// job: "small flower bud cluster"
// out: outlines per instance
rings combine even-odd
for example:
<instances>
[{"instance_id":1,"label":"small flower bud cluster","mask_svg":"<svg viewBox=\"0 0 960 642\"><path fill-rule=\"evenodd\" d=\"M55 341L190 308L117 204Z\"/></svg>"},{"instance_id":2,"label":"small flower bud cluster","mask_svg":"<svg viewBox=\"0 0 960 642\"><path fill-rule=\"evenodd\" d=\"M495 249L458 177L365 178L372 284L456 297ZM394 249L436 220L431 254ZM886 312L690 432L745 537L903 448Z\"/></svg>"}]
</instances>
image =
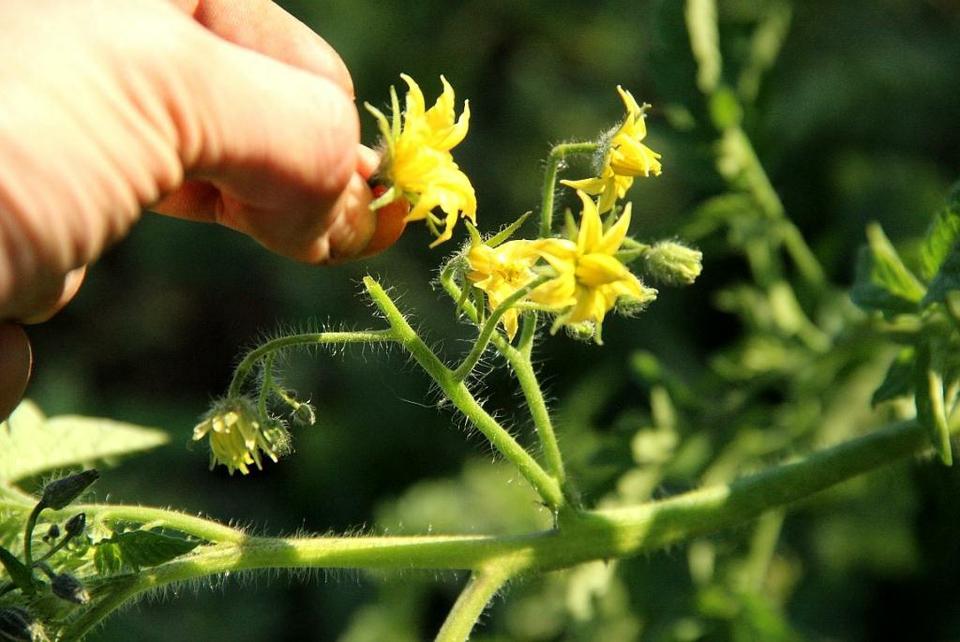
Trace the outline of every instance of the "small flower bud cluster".
<instances>
[{"instance_id":1,"label":"small flower bud cluster","mask_svg":"<svg viewBox=\"0 0 960 642\"><path fill-rule=\"evenodd\" d=\"M647 272L659 282L676 285L691 285L702 272L702 253L698 250L690 248L678 242L670 241L662 241L653 245L644 255L645 267Z\"/></svg>"}]
</instances>

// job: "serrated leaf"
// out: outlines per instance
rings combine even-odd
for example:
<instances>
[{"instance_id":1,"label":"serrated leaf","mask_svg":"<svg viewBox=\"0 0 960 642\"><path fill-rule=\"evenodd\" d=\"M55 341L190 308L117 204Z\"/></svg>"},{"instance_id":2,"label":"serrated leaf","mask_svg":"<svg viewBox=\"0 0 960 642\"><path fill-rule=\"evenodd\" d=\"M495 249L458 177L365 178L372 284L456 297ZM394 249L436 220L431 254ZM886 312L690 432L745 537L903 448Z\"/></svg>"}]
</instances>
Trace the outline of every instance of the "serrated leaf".
<instances>
[{"instance_id":1,"label":"serrated leaf","mask_svg":"<svg viewBox=\"0 0 960 642\"><path fill-rule=\"evenodd\" d=\"M960 212L948 207L937 213L927 232L920 254L922 276L928 281L935 277L960 237Z\"/></svg>"},{"instance_id":2,"label":"serrated leaf","mask_svg":"<svg viewBox=\"0 0 960 642\"><path fill-rule=\"evenodd\" d=\"M0 564L2 564L13 583L26 594L31 594L35 592L35 580L29 568L8 550L0 546Z\"/></svg>"},{"instance_id":3,"label":"serrated leaf","mask_svg":"<svg viewBox=\"0 0 960 642\"><path fill-rule=\"evenodd\" d=\"M874 392L871 399L871 405L875 406L882 402L909 395L914 392L914 360L915 352L912 347L902 349L891 364L882 383Z\"/></svg>"},{"instance_id":4,"label":"serrated leaf","mask_svg":"<svg viewBox=\"0 0 960 642\"><path fill-rule=\"evenodd\" d=\"M95 564L99 553L98 571L102 568L115 572L119 566L129 567L135 571L145 567L155 566L190 552L201 543L197 540L190 540L154 531L144 530L134 530L115 534L111 538L101 541L96 545L98 549L95 553ZM119 564L115 558L119 558ZM111 551L106 549L112 547ZM100 552L101 547L104 551Z\"/></svg>"},{"instance_id":5,"label":"serrated leaf","mask_svg":"<svg viewBox=\"0 0 960 642\"><path fill-rule=\"evenodd\" d=\"M945 412L943 376L931 357L931 351L928 343L922 341L917 349L914 373L916 393L915 400L918 422L928 430L934 448L945 465L952 465L952 452L950 440L950 434Z\"/></svg>"},{"instance_id":6,"label":"serrated leaf","mask_svg":"<svg viewBox=\"0 0 960 642\"><path fill-rule=\"evenodd\" d=\"M122 567L119 545L109 541L102 541L95 546L93 561L98 573L103 576L113 575L119 573Z\"/></svg>"},{"instance_id":7,"label":"serrated leaf","mask_svg":"<svg viewBox=\"0 0 960 642\"><path fill-rule=\"evenodd\" d=\"M164 431L101 418L66 415L48 418L30 400L24 400L0 428L0 481L14 482L46 471L84 465L155 448L169 442L169 437Z\"/></svg>"},{"instance_id":8,"label":"serrated leaf","mask_svg":"<svg viewBox=\"0 0 960 642\"><path fill-rule=\"evenodd\" d=\"M861 249L858 256L855 280L851 293L852 300L862 308L881 311L888 314L914 311L925 294L924 286L903 263L893 246L878 224L873 224L867 227L868 246Z\"/></svg>"}]
</instances>

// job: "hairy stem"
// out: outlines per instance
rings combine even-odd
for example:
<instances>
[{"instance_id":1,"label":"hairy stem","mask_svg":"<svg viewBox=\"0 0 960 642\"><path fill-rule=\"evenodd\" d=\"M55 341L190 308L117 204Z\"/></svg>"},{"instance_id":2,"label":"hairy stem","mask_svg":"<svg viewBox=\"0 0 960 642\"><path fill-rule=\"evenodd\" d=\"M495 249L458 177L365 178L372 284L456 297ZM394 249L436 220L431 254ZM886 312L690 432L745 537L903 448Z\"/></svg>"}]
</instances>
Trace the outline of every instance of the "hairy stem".
<instances>
[{"instance_id":1,"label":"hairy stem","mask_svg":"<svg viewBox=\"0 0 960 642\"><path fill-rule=\"evenodd\" d=\"M235 370L227 393L228 397L235 397L240 395L244 384L259 360L282 350L297 346L363 343L379 343L396 341L392 330L388 329L348 332L330 332L308 333L284 336L268 341L247 353Z\"/></svg>"},{"instance_id":2,"label":"hairy stem","mask_svg":"<svg viewBox=\"0 0 960 642\"><path fill-rule=\"evenodd\" d=\"M809 455L728 484L717 485L637 506L564 514L557 529L515 536L456 535L452 536L286 538L241 537L239 541L199 547L190 554L130 576L107 579L100 590L116 609L109 583L119 582L125 599L152 588L239 570L277 568L461 569L480 571L502 565L514 575L562 569L591 560L625 557L647 552L681 541L745 523L772 509L783 507L857 475L929 449L926 431L913 420L893 424L867 435ZM86 615L68 628L62 640L75 640L110 611L99 611L96 621ZM174 524L185 517L177 513L167 521ZM102 507L123 513L123 507ZM232 529L212 524L210 528Z\"/></svg>"},{"instance_id":3,"label":"hairy stem","mask_svg":"<svg viewBox=\"0 0 960 642\"><path fill-rule=\"evenodd\" d=\"M508 296L490 315L483 323L478 337L470 351L461 364L451 374L456 381L462 381L470 374L486 350L499 322L505 313L537 287L550 280L551 276L547 275L540 277Z\"/></svg>"},{"instance_id":4,"label":"hairy stem","mask_svg":"<svg viewBox=\"0 0 960 642\"><path fill-rule=\"evenodd\" d=\"M380 308L394 332L394 336L434 380L446 396L460 411L491 443L507 460L513 463L549 506L555 510L564 506L564 497L557 480L550 476L498 421L485 411L463 382L455 379L453 371L447 368L412 328L389 296L372 277L364 277L364 283L374 303ZM493 335L499 339L498 347L509 344L497 334Z\"/></svg>"},{"instance_id":5,"label":"hairy stem","mask_svg":"<svg viewBox=\"0 0 960 642\"><path fill-rule=\"evenodd\" d=\"M560 143L552 148L547 159L542 191L540 237L545 238L552 236L552 226L554 214L554 203L558 170L567 156L576 155L588 155L597 152L597 144L593 142Z\"/></svg>"},{"instance_id":6,"label":"hairy stem","mask_svg":"<svg viewBox=\"0 0 960 642\"><path fill-rule=\"evenodd\" d=\"M510 576L507 571L498 567L490 570L483 570L474 573L457 599L436 637L434 642L464 642L468 640L473 629L486 607Z\"/></svg>"}]
</instances>

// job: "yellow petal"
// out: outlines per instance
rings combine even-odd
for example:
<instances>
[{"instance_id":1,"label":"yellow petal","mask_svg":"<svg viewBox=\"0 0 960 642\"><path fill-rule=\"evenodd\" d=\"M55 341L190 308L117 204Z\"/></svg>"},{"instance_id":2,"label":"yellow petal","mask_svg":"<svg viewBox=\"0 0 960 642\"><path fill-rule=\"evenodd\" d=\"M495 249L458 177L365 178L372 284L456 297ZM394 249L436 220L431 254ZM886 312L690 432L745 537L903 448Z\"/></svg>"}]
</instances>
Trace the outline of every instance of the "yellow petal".
<instances>
[{"instance_id":1,"label":"yellow petal","mask_svg":"<svg viewBox=\"0 0 960 642\"><path fill-rule=\"evenodd\" d=\"M626 236L631 221L632 203L627 203L621 215L614 225L610 227L604 235L600 243L594 248L594 252L611 255L618 251Z\"/></svg>"},{"instance_id":2,"label":"yellow petal","mask_svg":"<svg viewBox=\"0 0 960 642\"><path fill-rule=\"evenodd\" d=\"M626 278L631 274L626 266L614 257L606 254L593 253L580 257L578 261L575 274L577 281L587 287L594 288Z\"/></svg>"},{"instance_id":3,"label":"yellow petal","mask_svg":"<svg viewBox=\"0 0 960 642\"><path fill-rule=\"evenodd\" d=\"M576 192L581 200L583 205L583 209L577 243L577 249L579 253L588 253L599 243L602 237L602 224L597 207L591 198L581 191Z\"/></svg>"}]
</instances>

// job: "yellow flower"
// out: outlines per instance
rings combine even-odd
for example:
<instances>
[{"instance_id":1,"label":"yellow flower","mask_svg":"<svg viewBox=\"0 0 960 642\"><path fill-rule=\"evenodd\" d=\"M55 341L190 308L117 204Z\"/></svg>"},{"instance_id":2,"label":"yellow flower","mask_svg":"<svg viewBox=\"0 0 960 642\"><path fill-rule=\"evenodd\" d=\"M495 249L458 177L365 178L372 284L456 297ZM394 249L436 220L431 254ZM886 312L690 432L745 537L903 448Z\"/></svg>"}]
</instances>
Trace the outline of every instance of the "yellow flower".
<instances>
[{"instance_id":1,"label":"yellow flower","mask_svg":"<svg viewBox=\"0 0 960 642\"><path fill-rule=\"evenodd\" d=\"M599 177L577 180L561 180L564 184L592 195L599 195L599 212L603 213L612 209L617 200L623 198L637 176L660 175L662 168L660 161L661 155L640 142L646 137L645 112L649 105L640 106L630 92L619 86L617 88L627 112L624 121L610 137Z\"/></svg>"},{"instance_id":2,"label":"yellow flower","mask_svg":"<svg viewBox=\"0 0 960 642\"><path fill-rule=\"evenodd\" d=\"M289 437L285 430L277 424L266 427L258 420L252 403L244 398L219 402L194 429L193 440L198 441L209 435L210 441L210 468L212 469L218 464L226 465L231 476L236 469L245 475L249 474L249 465L256 465L258 469L262 469L262 455L266 455L274 462L289 449Z\"/></svg>"},{"instance_id":3,"label":"yellow flower","mask_svg":"<svg viewBox=\"0 0 960 642\"><path fill-rule=\"evenodd\" d=\"M474 286L484 291L490 309L494 310L510 296L533 281L536 277L533 267L540 259L539 242L526 240L512 240L491 248L486 244L474 242L466 257L471 269L467 276ZM509 338L513 340L518 328L519 311L512 307L500 318Z\"/></svg>"},{"instance_id":4,"label":"yellow flower","mask_svg":"<svg viewBox=\"0 0 960 642\"><path fill-rule=\"evenodd\" d=\"M391 120L370 104L365 105L377 120L385 147L380 174L390 186L387 192L371 204L375 210L403 197L412 207L404 222L423 220L437 237L431 247L448 240L460 215L475 223L477 203L474 190L469 180L454 161L450 150L462 141L467 134L470 112L467 100L460 116L456 119L453 88L442 75L443 91L433 106L427 109L422 91L415 81L404 73L400 75L408 86L402 118L396 91L391 87ZM433 212L437 207L444 213L442 217Z\"/></svg>"},{"instance_id":5,"label":"yellow flower","mask_svg":"<svg viewBox=\"0 0 960 642\"><path fill-rule=\"evenodd\" d=\"M639 306L656 299L657 291L644 285L616 256L626 236L631 216L631 204L627 205L619 219L604 234L597 206L586 194L578 190L577 194L583 202L583 211L576 242L566 239L546 239L538 245L539 252L557 272L557 276L532 292L529 299L549 309L562 312L555 325L577 325L586 323L595 324L595 339L600 343L600 327L607 312L622 299Z\"/></svg>"}]
</instances>

